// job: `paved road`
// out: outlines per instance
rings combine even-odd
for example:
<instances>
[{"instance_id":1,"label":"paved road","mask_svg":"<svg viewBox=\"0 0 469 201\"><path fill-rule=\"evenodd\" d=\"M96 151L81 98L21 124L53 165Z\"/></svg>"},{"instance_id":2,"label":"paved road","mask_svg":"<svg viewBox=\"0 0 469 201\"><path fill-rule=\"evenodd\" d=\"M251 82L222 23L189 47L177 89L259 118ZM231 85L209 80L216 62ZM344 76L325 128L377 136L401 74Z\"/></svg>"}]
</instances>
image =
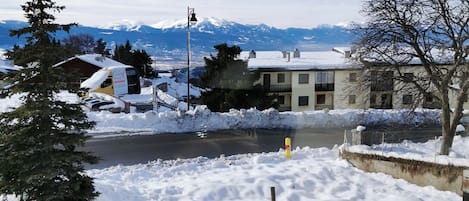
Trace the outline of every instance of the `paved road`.
<instances>
[{"instance_id":1,"label":"paved road","mask_svg":"<svg viewBox=\"0 0 469 201\"><path fill-rule=\"evenodd\" d=\"M138 136L119 137L107 138L94 138L86 142L84 150L93 152L102 159L100 163L95 165L88 165L87 168L103 168L120 164L127 165L142 163L158 159L192 158L202 156L213 158L222 155L228 156L233 154L268 152L277 151L284 146L284 138L289 135L292 139L292 148L309 146L314 148L319 147L332 147L343 143L344 129L307 129L297 130L275 129L258 129L254 130L240 130L218 131L205 133L165 134ZM438 127L412 129L410 128L403 128L389 127L379 129L371 130L367 138L370 143L379 143L382 139L382 133L387 133L384 137L386 142L400 142L406 139L421 142L428 140L441 133ZM350 129L347 129L348 135L348 141L351 142L351 138Z\"/></svg>"},{"instance_id":2,"label":"paved road","mask_svg":"<svg viewBox=\"0 0 469 201\"><path fill-rule=\"evenodd\" d=\"M146 136L136 136L105 138L94 138L88 141L83 149L92 152L102 159L99 164L93 165L88 165L87 168L103 168L119 164L128 165L142 163L146 163L151 160L164 159L191 158L201 156L213 158L224 154L225 156L244 153L253 153L277 151L284 146L284 138L289 135L292 139L292 147L332 147L336 144L342 144L343 140L344 129L312 129L294 130L276 129L272 130L264 129L256 129L258 130L224 131L209 132L205 134L196 133L174 134L162 134Z\"/></svg>"}]
</instances>

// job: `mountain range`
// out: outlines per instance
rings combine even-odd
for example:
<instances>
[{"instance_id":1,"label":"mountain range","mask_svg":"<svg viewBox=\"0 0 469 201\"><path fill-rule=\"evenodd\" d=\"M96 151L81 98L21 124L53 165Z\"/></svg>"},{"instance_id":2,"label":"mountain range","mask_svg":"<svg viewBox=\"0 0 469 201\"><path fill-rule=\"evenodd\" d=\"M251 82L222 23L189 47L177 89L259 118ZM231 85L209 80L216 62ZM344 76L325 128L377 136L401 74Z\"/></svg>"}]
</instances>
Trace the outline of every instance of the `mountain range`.
<instances>
[{"instance_id":1,"label":"mountain range","mask_svg":"<svg viewBox=\"0 0 469 201\"><path fill-rule=\"evenodd\" d=\"M263 24L255 25L241 24L236 22L212 18L205 18L200 20L190 28L191 40L191 50L194 61L199 62L203 60L202 58L214 52L213 46L222 43L226 43L230 45L238 45L244 50L292 50L296 48L304 51L319 50L328 50L335 46L340 46L349 45L353 39L353 35L350 29L344 26L324 25L309 29L301 28L293 28L281 29ZM108 44L108 48L112 49L118 44L124 44L126 40L129 40L134 48L139 49L144 49L151 55L162 61L168 60L173 61L182 61L186 59L187 43L187 20L175 20L162 22L153 25L137 24L131 22L116 24L104 27L100 27L76 26L71 29L70 34L88 34L97 39L101 38ZM7 20L5 21L0 21L0 48L9 49L15 44L24 44L24 38L13 38L8 35L10 29L17 29L26 26L26 22ZM67 37L67 33L60 32L55 35L59 39Z\"/></svg>"}]
</instances>

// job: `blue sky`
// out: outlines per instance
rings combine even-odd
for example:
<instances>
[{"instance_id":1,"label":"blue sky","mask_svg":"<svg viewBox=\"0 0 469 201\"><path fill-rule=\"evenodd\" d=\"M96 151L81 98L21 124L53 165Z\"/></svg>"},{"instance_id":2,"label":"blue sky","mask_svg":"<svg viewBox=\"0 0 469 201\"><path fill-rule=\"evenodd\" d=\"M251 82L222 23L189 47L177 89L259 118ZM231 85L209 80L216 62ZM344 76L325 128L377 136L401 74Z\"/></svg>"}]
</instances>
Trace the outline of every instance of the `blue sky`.
<instances>
[{"instance_id":1,"label":"blue sky","mask_svg":"<svg viewBox=\"0 0 469 201\"><path fill-rule=\"evenodd\" d=\"M187 6L194 7L198 17L213 17L248 24L258 24L263 23L280 28L295 27L311 28L323 24L340 24L354 22L363 22L364 18L359 13L362 4L360 0L193 0L189 1L187 0L57 0L58 3L67 7L62 13L57 15L59 23L77 22L83 25L94 26L104 26L124 21L124 20L138 23L153 24L165 20L181 19L186 18ZM0 6L0 20L12 19L13 20L24 20L23 13L20 7L26 0L3 0Z\"/></svg>"}]
</instances>

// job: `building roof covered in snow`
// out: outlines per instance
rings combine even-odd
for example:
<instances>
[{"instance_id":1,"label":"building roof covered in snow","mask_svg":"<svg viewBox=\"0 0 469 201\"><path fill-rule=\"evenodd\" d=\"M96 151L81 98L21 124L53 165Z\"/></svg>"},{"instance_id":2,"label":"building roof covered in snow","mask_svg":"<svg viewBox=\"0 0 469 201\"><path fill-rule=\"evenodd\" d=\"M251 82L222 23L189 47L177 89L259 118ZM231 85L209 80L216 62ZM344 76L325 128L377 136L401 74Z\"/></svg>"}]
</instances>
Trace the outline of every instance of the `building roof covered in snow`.
<instances>
[{"instance_id":1,"label":"building roof covered in snow","mask_svg":"<svg viewBox=\"0 0 469 201\"><path fill-rule=\"evenodd\" d=\"M8 73L14 71L20 70L23 68L19 66L13 64L13 62L8 60L4 60L0 59L0 73Z\"/></svg>"},{"instance_id":2,"label":"building roof covered in snow","mask_svg":"<svg viewBox=\"0 0 469 201\"><path fill-rule=\"evenodd\" d=\"M77 59L82 61L93 65L97 67L102 68L113 66L122 66L126 64L124 64L107 57L105 57L100 54L86 54L84 55L78 55L70 58L57 64L56 65L56 66L60 66L63 64L71 61Z\"/></svg>"},{"instance_id":3,"label":"building roof covered in snow","mask_svg":"<svg viewBox=\"0 0 469 201\"><path fill-rule=\"evenodd\" d=\"M361 63L355 60L349 48L343 47L345 48L334 48L329 51L316 51L302 52L297 49L293 52L285 51L259 51L241 52L240 59L248 60L248 68L252 70L271 71L292 71L315 70L349 69L358 69L362 67Z\"/></svg>"}]
</instances>

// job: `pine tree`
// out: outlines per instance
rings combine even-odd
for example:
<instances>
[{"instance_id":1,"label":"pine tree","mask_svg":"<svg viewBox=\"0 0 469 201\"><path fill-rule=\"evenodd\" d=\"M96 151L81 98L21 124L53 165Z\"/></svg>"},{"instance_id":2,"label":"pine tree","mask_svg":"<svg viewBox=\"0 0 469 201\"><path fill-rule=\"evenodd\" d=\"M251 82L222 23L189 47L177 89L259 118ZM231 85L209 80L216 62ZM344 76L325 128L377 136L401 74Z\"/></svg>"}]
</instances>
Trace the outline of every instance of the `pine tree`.
<instances>
[{"instance_id":1,"label":"pine tree","mask_svg":"<svg viewBox=\"0 0 469 201\"><path fill-rule=\"evenodd\" d=\"M114 51L114 54L113 59L118 61L127 65L130 65L137 69L139 73L139 75L144 77L148 77L152 75L153 70L151 66L152 62L152 60L145 50L132 50L132 48L129 41L127 40L125 44L126 45L117 45Z\"/></svg>"},{"instance_id":2,"label":"pine tree","mask_svg":"<svg viewBox=\"0 0 469 201\"><path fill-rule=\"evenodd\" d=\"M18 46L8 53L17 63L28 64L26 68L12 78L12 82L16 83L8 94L23 93L23 104L10 112L0 114L0 194L12 194L19 196L21 200L65 200L69 201L78 200L91 200L98 195L94 188L92 179L84 173L83 163L96 163L98 159L87 152L76 151L76 147L83 145L87 138L84 134L84 130L92 128L94 123L87 120L86 115L78 104L69 104L57 99L57 93L61 90L67 89L64 83L65 75L61 69L52 66L60 60L63 55L61 46L54 38L55 32L62 30L68 32L72 24L62 25L54 23L55 17L47 11L61 11L66 7L57 5L53 0L29 0L22 6L29 23L28 27L10 31L10 35L19 37L25 35L28 43L22 47Z\"/></svg>"},{"instance_id":3,"label":"pine tree","mask_svg":"<svg viewBox=\"0 0 469 201\"><path fill-rule=\"evenodd\" d=\"M232 108L238 109L255 107L262 110L272 107L276 108L279 106L274 101L274 96L268 95L260 85L254 85L255 80L259 77L254 73L249 71L246 62L237 58L242 51L240 47L236 45L229 47L226 43L214 46L214 47L218 52L216 56L212 56L209 58L205 58L205 72L201 77L201 83L202 87L211 89L201 93L201 103L206 105L210 110L219 112L226 111Z\"/></svg>"},{"instance_id":4,"label":"pine tree","mask_svg":"<svg viewBox=\"0 0 469 201\"><path fill-rule=\"evenodd\" d=\"M129 41L127 40L125 44L126 45L117 45L114 51L113 59L125 64L130 65L132 62L132 58L131 51L132 49Z\"/></svg>"},{"instance_id":5,"label":"pine tree","mask_svg":"<svg viewBox=\"0 0 469 201\"><path fill-rule=\"evenodd\" d=\"M94 52L95 53L100 54L104 56L109 56L110 54L106 48L106 44L107 45L102 38L101 38L96 41L96 45L93 50Z\"/></svg>"},{"instance_id":6,"label":"pine tree","mask_svg":"<svg viewBox=\"0 0 469 201\"><path fill-rule=\"evenodd\" d=\"M75 54L89 54L94 52L94 49L96 44L93 36L89 34L85 34L81 33L76 35L71 35L67 38L63 39L63 44L66 49L69 50Z\"/></svg>"}]
</instances>

